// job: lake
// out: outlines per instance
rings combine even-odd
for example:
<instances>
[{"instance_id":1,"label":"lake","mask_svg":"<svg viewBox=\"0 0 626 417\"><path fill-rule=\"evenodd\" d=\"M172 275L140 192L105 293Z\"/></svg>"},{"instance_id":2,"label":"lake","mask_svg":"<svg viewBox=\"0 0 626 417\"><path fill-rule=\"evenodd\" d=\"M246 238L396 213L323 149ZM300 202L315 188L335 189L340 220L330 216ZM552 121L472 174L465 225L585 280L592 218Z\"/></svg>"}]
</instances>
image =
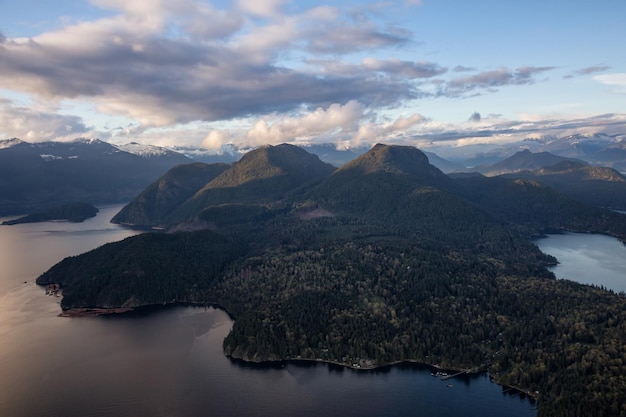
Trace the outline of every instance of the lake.
<instances>
[{"instance_id":1,"label":"lake","mask_svg":"<svg viewBox=\"0 0 626 417\"><path fill-rule=\"evenodd\" d=\"M45 295L44 289L34 284L36 277L64 257L79 254L108 242L122 239L137 233L107 222L122 206L103 207L97 217L78 224L56 222L0 226L0 417L124 416L169 417L202 416L442 416L528 417L537 415L534 405L526 399L503 391L502 387L490 382L486 374L469 376L442 381L424 367L408 365L395 366L375 371L357 371L324 364L291 363L274 366L253 366L231 361L222 354L222 342L233 324L225 312L212 308L176 307L136 315L100 318L60 318L59 298Z\"/></svg>"},{"instance_id":2,"label":"lake","mask_svg":"<svg viewBox=\"0 0 626 417\"><path fill-rule=\"evenodd\" d=\"M603 286L616 292L626 291L626 246L617 239L605 235L591 234L564 233L566 234L550 235L535 241L540 250L557 258L559 265L549 268L559 279L567 279L585 284L592 284L598 286Z\"/></svg>"}]
</instances>

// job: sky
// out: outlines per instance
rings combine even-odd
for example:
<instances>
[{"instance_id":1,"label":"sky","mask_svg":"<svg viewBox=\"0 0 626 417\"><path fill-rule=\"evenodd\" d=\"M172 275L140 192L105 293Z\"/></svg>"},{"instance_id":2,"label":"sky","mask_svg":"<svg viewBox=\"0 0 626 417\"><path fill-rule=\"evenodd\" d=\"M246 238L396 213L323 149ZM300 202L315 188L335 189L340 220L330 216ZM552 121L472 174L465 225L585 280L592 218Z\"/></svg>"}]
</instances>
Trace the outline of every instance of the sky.
<instances>
[{"instance_id":1,"label":"sky","mask_svg":"<svg viewBox=\"0 0 626 417\"><path fill-rule=\"evenodd\" d=\"M134 142L164 146L198 146L217 151L228 144L246 147L283 143L335 143L339 149L378 143L410 144L423 148L508 143L527 138L601 133L626 134L626 24L626 0L570 1L430 0L321 2L317 1L257 0L212 1L198 0L0 0L0 140L16 137L29 142L96 138L116 144Z\"/></svg>"}]
</instances>

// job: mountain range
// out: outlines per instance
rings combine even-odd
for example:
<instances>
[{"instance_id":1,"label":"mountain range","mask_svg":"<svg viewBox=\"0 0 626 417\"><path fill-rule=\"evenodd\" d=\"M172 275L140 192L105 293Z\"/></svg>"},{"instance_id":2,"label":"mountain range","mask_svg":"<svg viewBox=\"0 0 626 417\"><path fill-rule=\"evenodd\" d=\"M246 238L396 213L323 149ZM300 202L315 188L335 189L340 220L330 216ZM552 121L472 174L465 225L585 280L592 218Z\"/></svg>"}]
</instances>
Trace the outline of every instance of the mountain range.
<instances>
[{"instance_id":1,"label":"mountain range","mask_svg":"<svg viewBox=\"0 0 626 417\"><path fill-rule=\"evenodd\" d=\"M98 140L80 139L70 142L53 142L29 143L16 139L0 141L0 215L4 215L37 211L67 202L80 201L97 204L128 201L133 198L147 186L173 166L193 161L181 154L160 148L131 144L124 149Z\"/></svg>"},{"instance_id":2,"label":"mountain range","mask_svg":"<svg viewBox=\"0 0 626 417\"><path fill-rule=\"evenodd\" d=\"M179 147L167 148L133 143L115 146L98 140L78 139L72 142L55 142L27 143L18 139L0 140L0 215L6 215L38 211L72 201L83 201L93 204L117 203L131 200L175 165L197 162L233 164L251 149L239 149L233 145L225 145L218 152L192 147ZM473 171L490 176L500 174L513 174L543 182L569 195L586 202L621 209L625 207L620 186L616 182L607 188L603 182L595 194L586 192L597 185L592 182L598 176L608 176L594 168L570 165L565 171L562 166L554 172L534 172L563 160L596 167L612 167L617 171L626 169L626 147L620 137L603 135L575 136L527 140L480 156L466 155L465 159L445 159L432 152L424 152L431 163L445 173ZM333 144L300 144L301 149L318 156L320 160L339 168L368 151L369 147L339 149ZM479 160L493 162L475 166ZM579 187L573 182L584 178Z\"/></svg>"},{"instance_id":3,"label":"mountain range","mask_svg":"<svg viewBox=\"0 0 626 417\"><path fill-rule=\"evenodd\" d=\"M538 416L607 415L622 406L626 376L621 363L626 355L626 298L603 289L556 279L545 267L556 261L539 250L527 237L562 230L606 233L626 240L626 215L576 201L536 180L469 173L448 176L430 163L426 155L414 147L378 145L337 169L299 147L284 145L259 147L229 166L196 163L172 169L150 186L116 216L117 221L164 228L168 233L144 233L59 262L36 280L40 285L59 284L63 290L62 308L67 315L98 314L173 303L198 303L222 306L236 319L224 345L224 354L248 361L310 360L331 362L347 366L374 367L405 361L476 372L487 370L497 382L515 387L538 399Z\"/></svg>"}]
</instances>

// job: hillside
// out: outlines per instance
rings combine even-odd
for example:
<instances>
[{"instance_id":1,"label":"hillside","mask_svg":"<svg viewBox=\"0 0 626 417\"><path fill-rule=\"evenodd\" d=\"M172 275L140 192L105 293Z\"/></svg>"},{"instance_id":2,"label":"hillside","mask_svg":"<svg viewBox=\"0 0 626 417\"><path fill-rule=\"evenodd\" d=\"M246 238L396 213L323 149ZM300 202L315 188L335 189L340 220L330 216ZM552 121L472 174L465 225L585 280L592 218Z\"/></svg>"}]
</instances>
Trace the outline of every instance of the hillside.
<instances>
[{"instance_id":1,"label":"hillside","mask_svg":"<svg viewBox=\"0 0 626 417\"><path fill-rule=\"evenodd\" d=\"M171 169L164 175L148 187L112 218L111 223L124 224L143 227L162 225L171 212L191 197L206 184L228 169L229 165L225 164L214 164L194 163L177 166Z\"/></svg>"},{"instance_id":2,"label":"hillside","mask_svg":"<svg viewBox=\"0 0 626 417\"><path fill-rule=\"evenodd\" d=\"M479 177L474 185L451 179L430 164L422 151L409 147L379 145L334 172L316 160L286 146L267 148L245 158L208 183L199 193L225 189L229 192L214 194L200 210L201 216L218 215L210 209L225 206L221 219L235 218L232 222L208 221L217 217L204 217L212 230L163 234L145 233L60 262L37 279L38 284L60 284L63 290L62 307L67 314L85 309L131 308L182 301L220 305L236 318L223 350L229 356L255 362L294 359L322 360L350 366L377 367L405 360L456 369L487 370L499 382L530 392L539 399L539 416L620 415L626 381L621 365L626 355L626 298L604 290L557 279L544 267L555 262L522 236L551 227L589 232L600 230L584 216L607 215L608 211L581 205L562 212L567 198L535 182ZM247 222L235 209L254 207L272 211ZM605 232L620 235L626 221L620 216L602 225ZM250 187L255 183L285 186L275 189ZM298 168L310 162L311 175ZM297 162L284 160L285 155L301 157ZM526 199L530 205L515 207Z\"/></svg>"},{"instance_id":3,"label":"hillside","mask_svg":"<svg viewBox=\"0 0 626 417\"><path fill-rule=\"evenodd\" d=\"M312 186L334 171L334 167L321 161L315 156L298 147L291 145L283 144L276 146L265 146L249 152L179 206L167 219L170 224L199 221L211 223L231 222L238 212L245 221L254 219L258 216L265 216L268 210L280 209L286 199L299 191Z\"/></svg>"},{"instance_id":4,"label":"hillside","mask_svg":"<svg viewBox=\"0 0 626 417\"><path fill-rule=\"evenodd\" d=\"M51 221L58 221L81 222L87 219L95 216L98 213L99 209L87 203L75 202L61 205L39 212L34 213L12 220L4 221L2 225L11 225L28 223Z\"/></svg>"},{"instance_id":5,"label":"hillside","mask_svg":"<svg viewBox=\"0 0 626 417\"><path fill-rule=\"evenodd\" d=\"M591 205L626 210L626 178L614 169L603 167L596 167L570 161L563 161L554 165L535 170L521 171L514 174L505 174L506 178L523 178L540 182L549 186L575 200Z\"/></svg>"}]
</instances>

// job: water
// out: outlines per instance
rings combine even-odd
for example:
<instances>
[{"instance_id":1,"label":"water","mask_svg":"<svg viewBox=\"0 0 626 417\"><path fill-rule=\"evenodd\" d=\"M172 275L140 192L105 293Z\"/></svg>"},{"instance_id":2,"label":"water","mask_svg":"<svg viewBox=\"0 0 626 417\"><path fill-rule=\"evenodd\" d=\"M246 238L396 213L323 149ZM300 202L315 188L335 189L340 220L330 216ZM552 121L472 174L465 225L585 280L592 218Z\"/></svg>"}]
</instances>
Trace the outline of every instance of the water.
<instances>
[{"instance_id":1,"label":"water","mask_svg":"<svg viewBox=\"0 0 626 417\"><path fill-rule=\"evenodd\" d=\"M63 257L80 253L105 243L129 236L135 233L107 222L120 207L108 207L96 217L80 224L60 223L44 223L0 227L0 417L124 416L169 417L204 416L458 416L536 416L536 411L528 400L502 392L502 388L490 382L485 374L442 381L433 377L427 369L417 366L396 366L373 372L357 371L321 364L286 364L273 367L250 366L229 360L222 353L222 342L233 324L225 312L211 308L176 307L140 315L104 318L60 318L59 298L44 295L44 290L33 283L36 277Z\"/></svg>"},{"instance_id":2,"label":"water","mask_svg":"<svg viewBox=\"0 0 626 417\"><path fill-rule=\"evenodd\" d=\"M605 235L568 233L557 235L552 235L535 241L540 250L557 258L559 262L557 266L550 268L558 278L567 279L585 284L591 284L604 287L617 292L626 291L626 246L616 239Z\"/></svg>"}]
</instances>

